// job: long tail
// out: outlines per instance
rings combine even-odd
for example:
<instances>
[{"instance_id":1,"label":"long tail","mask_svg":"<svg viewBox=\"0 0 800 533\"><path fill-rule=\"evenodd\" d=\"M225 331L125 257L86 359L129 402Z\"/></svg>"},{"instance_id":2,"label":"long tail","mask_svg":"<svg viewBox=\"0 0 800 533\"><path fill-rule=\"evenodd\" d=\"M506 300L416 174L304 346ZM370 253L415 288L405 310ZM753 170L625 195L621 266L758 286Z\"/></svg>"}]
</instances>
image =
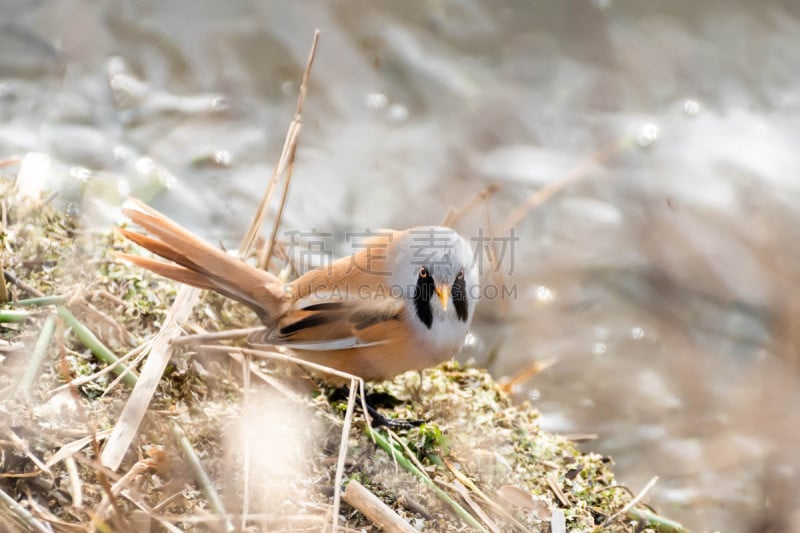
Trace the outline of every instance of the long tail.
<instances>
[{"instance_id":1,"label":"long tail","mask_svg":"<svg viewBox=\"0 0 800 533\"><path fill-rule=\"evenodd\" d=\"M284 308L284 296L283 285L278 278L268 272L257 269L211 245L156 210L133 198L129 198L126 203L129 207L123 207L123 213L132 221L146 230L153 237L122 229L118 230L127 238L154 253L177 264L171 264L139 256L119 253L120 257L162 276L203 289L213 290L245 304L253 309L267 326L273 327Z\"/></svg>"}]
</instances>

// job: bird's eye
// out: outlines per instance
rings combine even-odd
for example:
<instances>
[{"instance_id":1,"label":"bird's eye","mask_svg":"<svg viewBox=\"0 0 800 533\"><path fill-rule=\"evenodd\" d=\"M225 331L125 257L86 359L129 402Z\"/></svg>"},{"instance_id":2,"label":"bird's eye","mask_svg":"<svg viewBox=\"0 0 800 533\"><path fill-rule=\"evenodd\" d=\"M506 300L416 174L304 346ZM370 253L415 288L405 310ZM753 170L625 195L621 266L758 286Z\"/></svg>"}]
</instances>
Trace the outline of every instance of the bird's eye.
<instances>
[{"instance_id":1,"label":"bird's eye","mask_svg":"<svg viewBox=\"0 0 800 533\"><path fill-rule=\"evenodd\" d=\"M424 278L425 278L428 276L428 272L426 268L425 267L421 267L419 271L419 277Z\"/></svg>"},{"instance_id":2,"label":"bird's eye","mask_svg":"<svg viewBox=\"0 0 800 533\"><path fill-rule=\"evenodd\" d=\"M456 279L463 279L464 277L464 273L463 269L461 269L458 274Z\"/></svg>"}]
</instances>

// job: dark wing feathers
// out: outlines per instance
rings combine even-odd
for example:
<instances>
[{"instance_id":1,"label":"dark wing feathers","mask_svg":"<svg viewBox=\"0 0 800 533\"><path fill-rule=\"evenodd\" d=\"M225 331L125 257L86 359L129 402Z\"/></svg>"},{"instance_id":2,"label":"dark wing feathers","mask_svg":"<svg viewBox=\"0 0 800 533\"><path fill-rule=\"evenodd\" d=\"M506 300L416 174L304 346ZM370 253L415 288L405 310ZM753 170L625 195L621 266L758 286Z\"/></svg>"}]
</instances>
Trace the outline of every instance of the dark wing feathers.
<instances>
[{"instance_id":1,"label":"dark wing feathers","mask_svg":"<svg viewBox=\"0 0 800 533\"><path fill-rule=\"evenodd\" d=\"M257 332L249 340L252 344L295 345L315 345L318 350L329 350L350 348L377 341L373 338L363 339L363 331L376 325L400 320L402 316L403 302L392 297L384 300L360 301L347 300L315 304L287 313L282 319L277 329L270 331Z\"/></svg>"}]
</instances>

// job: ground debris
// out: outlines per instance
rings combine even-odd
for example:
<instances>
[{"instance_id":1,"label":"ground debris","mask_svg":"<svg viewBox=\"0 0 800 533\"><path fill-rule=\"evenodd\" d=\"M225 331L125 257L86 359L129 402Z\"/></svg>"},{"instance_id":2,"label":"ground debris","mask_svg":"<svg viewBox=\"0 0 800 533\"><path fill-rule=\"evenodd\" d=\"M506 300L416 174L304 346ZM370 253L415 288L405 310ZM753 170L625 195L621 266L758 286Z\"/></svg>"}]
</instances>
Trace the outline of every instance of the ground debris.
<instances>
[{"instance_id":1,"label":"ground debris","mask_svg":"<svg viewBox=\"0 0 800 533\"><path fill-rule=\"evenodd\" d=\"M318 385L313 392L289 397L243 371L240 364L220 353L205 353L190 344L177 346L136 440L118 472L102 471L92 441L103 445L131 389L113 373L59 321L45 359L31 390L21 392L18 384L45 319L56 312L55 305L25 306L31 290L46 296L64 295L63 304L134 372L141 362L136 347L148 342L161 326L176 291L175 284L116 260L117 252L139 253L112 231L100 233L83 230L79 214L51 202L19 198L12 181L0 179L0 190L8 225L0 229L0 252L4 269L27 285L27 289L8 283L13 300L0 309L31 311L25 322L0 322L0 346L15 347L0 351L0 489L29 513L31 518L58 531L121 531L149 517L153 532L173 526L182 530L211 531L219 524L169 428L180 426L219 493L229 521L244 530L320 531L329 526L336 462L346 398L333 388ZM472 530L431 487L432 482L475 517L489 531L549 531L553 515L564 516L567 531L598 531L599 525L631 501L631 493L616 484L608 457L582 453L569 439L540 430L537 411L529 404L514 404L486 371L451 362L424 372L411 372L367 388L370 399L386 416L426 421L422 426L382 435L407 453L430 483L398 466L398 459L377 446L369 435L362 415L357 413L350 436L344 481L357 480L417 530L444 532ZM255 325L253 312L216 294L205 294L186 328L190 334ZM379 531L362 514L343 503L340 524L359 531ZM34 526L0 500L0 528ZM637 524L629 514L609 525L605 531L656 531L654 524ZM272 365L259 361L256 370L284 379ZM64 384L83 375L87 380L71 388ZM107 475L112 497L100 481ZM243 340L226 341L242 346Z\"/></svg>"}]
</instances>

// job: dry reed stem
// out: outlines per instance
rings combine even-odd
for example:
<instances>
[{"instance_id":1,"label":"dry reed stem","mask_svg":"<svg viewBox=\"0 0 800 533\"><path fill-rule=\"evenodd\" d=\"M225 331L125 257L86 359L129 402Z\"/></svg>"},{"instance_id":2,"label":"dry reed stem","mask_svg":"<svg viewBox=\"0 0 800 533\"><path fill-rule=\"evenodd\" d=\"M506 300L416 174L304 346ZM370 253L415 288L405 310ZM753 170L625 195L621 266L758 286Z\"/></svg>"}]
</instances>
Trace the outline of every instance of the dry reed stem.
<instances>
[{"instance_id":1,"label":"dry reed stem","mask_svg":"<svg viewBox=\"0 0 800 533\"><path fill-rule=\"evenodd\" d=\"M593 166L606 163L628 145L624 139L608 144L600 148L581 161L563 176L538 190L529 196L525 202L510 213L502 225L500 234L506 234L526 217L530 211L538 207L567 187L585 177L588 172Z\"/></svg>"},{"instance_id":2,"label":"dry reed stem","mask_svg":"<svg viewBox=\"0 0 800 533\"><path fill-rule=\"evenodd\" d=\"M284 385L282 381L262 372L256 364L248 359L249 372L274 389L286 397L293 400L302 401L300 395L294 390ZM234 352L228 352L228 356L241 365L245 365L245 360L242 354Z\"/></svg>"},{"instance_id":3,"label":"dry reed stem","mask_svg":"<svg viewBox=\"0 0 800 533\"><path fill-rule=\"evenodd\" d=\"M500 190L500 185L496 184L491 184L474 194L458 209L450 208L441 223L442 226L452 227L467 213L481 203L486 201L498 191Z\"/></svg>"},{"instance_id":4,"label":"dry reed stem","mask_svg":"<svg viewBox=\"0 0 800 533\"><path fill-rule=\"evenodd\" d=\"M48 392L51 396L59 392L72 386L80 386L95 380L113 371L116 366L107 366L102 369L92 374L75 378L64 384ZM125 363L128 368L135 367L140 357L146 349L149 343L145 343L130 351L118 359L118 363ZM127 365L128 361L134 359L131 364ZM123 373L121 376L127 375ZM117 379L121 377L119 375Z\"/></svg>"},{"instance_id":5,"label":"dry reed stem","mask_svg":"<svg viewBox=\"0 0 800 533\"><path fill-rule=\"evenodd\" d=\"M529 380L543 371L555 365L558 361L555 357L542 360L537 360L526 366L511 377L498 379L498 383L504 392L512 394L516 388L520 387Z\"/></svg>"},{"instance_id":6,"label":"dry reed stem","mask_svg":"<svg viewBox=\"0 0 800 533\"><path fill-rule=\"evenodd\" d=\"M130 519L131 533L150 533L152 519L147 513L141 510L136 510L131 513Z\"/></svg>"},{"instance_id":7,"label":"dry reed stem","mask_svg":"<svg viewBox=\"0 0 800 533\"><path fill-rule=\"evenodd\" d=\"M2 276L13 284L35 297L45 297L44 293L38 290L26 283L22 280L13 274L7 271L2 271Z\"/></svg>"},{"instance_id":8,"label":"dry reed stem","mask_svg":"<svg viewBox=\"0 0 800 533\"><path fill-rule=\"evenodd\" d=\"M228 340L243 337L260 330L264 329L263 326L246 328L234 329L206 333L183 335L171 341L173 345L195 344L200 344L204 342L223 340Z\"/></svg>"},{"instance_id":9,"label":"dry reed stem","mask_svg":"<svg viewBox=\"0 0 800 533\"><path fill-rule=\"evenodd\" d=\"M236 353L244 355L251 355L257 358L268 359L300 365L334 376L341 378L346 381L353 379L362 380L359 377L322 365L303 360L293 356L274 351L263 350L250 348L235 347L218 345L199 345L198 349L221 353Z\"/></svg>"},{"instance_id":10,"label":"dry reed stem","mask_svg":"<svg viewBox=\"0 0 800 533\"><path fill-rule=\"evenodd\" d=\"M295 142L292 146L286 171L286 176L279 208L268 244L266 255L266 264L261 267L265 269L272 256L280 224L287 199L293 172L297 147L299 143ZM307 92L311 66L312 66L315 55L320 32L319 30L315 30L311 47L299 90L295 114L294 121L298 123L298 128L302 123L302 110Z\"/></svg>"},{"instance_id":11,"label":"dry reed stem","mask_svg":"<svg viewBox=\"0 0 800 533\"><path fill-rule=\"evenodd\" d=\"M335 533L338 529L339 514L342 494L341 491L350 431L355 406L357 378L352 377L350 383L347 407L341 434L339 453L337 460L337 466L335 475L334 496L332 515L332 531Z\"/></svg>"},{"instance_id":12,"label":"dry reed stem","mask_svg":"<svg viewBox=\"0 0 800 533\"><path fill-rule=\"evenodd\" d=\"M151 343L147 342L139 346L143 348L137 352L137 349L132 350L125 356L134 356L131 354L136 354L135 357L128 366L129 369L137 366L147 355L147 348ZM127 373L122 373L111 382L110 382L101 395L101 397L104 397L112 391L125 377Z\"/></svg>"},{"instance_id":13,"label":"dry reed stem","mask_svg":"<svg viewBox=\"0 0 800 533\"><path fill-rule=\"evenodd\" d=\"M201 291L188 286L181 286L161 329L153 339L149 355L143 366L139 377L123 409L101 456L101 463L113 470L118 469L126 452L134 438L171 356L172 352L171 341L182 333L179 324L188 319Z\"/></svg>"},{"instance_id":14,"label":"dry reed stem","mask_svg":"<svg viewBox=\"0 0 800 533\"><path fill-rule=\"evenodd\" d=\"M261 200L256 214L238 249L239 257L247 257L250 253L265 219L269 204L279 179L287 170L290 163L294 158L294 153L302 125L301 118L302 106L305 98L308 79L315 55L320 33L319 29L315 30L310 51L305 68L298 97L295 116L288 129L281 155L271 177L267 188Z\"/></svg>"},{"instance_id":15,"label":"dry reed stem","mask_svg":"<svg viewBox=\"0 0 800 533\"><path fill-rule=\"evenodd\" d=\"M351 480L348 484L343 496L344 500L354 508L361 512L365 516L376 526L386 533L415 533L416 530L371 492L362 485L357 480Z\"/></svg>"}]
</instances>

